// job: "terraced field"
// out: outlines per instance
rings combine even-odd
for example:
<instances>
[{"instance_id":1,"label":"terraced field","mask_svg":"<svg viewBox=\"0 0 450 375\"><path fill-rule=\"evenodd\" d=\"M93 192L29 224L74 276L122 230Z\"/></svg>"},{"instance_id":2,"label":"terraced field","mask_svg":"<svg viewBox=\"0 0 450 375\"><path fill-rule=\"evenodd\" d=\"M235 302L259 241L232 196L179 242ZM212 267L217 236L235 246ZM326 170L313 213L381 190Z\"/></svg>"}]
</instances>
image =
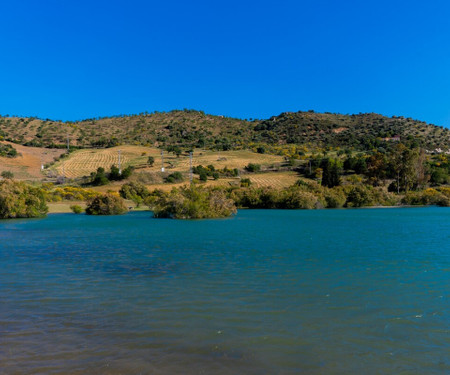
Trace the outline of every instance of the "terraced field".
<instances>
[{"instance_id":1,"label":"terraced field","mask_svg":"<svg viewBox=\"0 0 450 375\"><path fill-rule=\"evenodd\" d=\"M125 167L130 165L135 166L145 166L149 156L156 156L159 150L140 146L121 146L107 149L86 149L75 151L66 159L55 164L52 169L57 171L58 174L62 175L64 170L65 177L73 178L85 176L97 170L97 168L102 167L109 170L112 165L118 165L119 157L119 151L120 149L121 166Z\"/></svg>"},{"instance_id":2,"label":"terraced field","mask_svg":"<svg viewBox=\"0 0 450 375\"><path fill-rule=\"evenodd\" d=\"M252 186L259 187L273 187L278 189L287 187L293 185L298 179L298 174L294 172L278 172L274 173L266 173L256 174L244 176L250 178L251 182L252 182Z\"/></svg>"},{"instance_id":3,"label":"terraced field","mask_svg":"<svg viewBox=\"0 0 450 375\"><path fill-rule=\"evenodd\" d=\"M90 173L96 171L99 166L109 170L112 164L118 165L119 149L121 152L121 166L125 167L130 165L139 168L150 171L159 171L162 165L161 156L161 152L159 149L140 146L127 145L105 149L85 149L76 151L71 154L68 159L59 162L51 168L61 175L63 175L63 168L65 177L74 178L90 175ZM243 169L248 163L256 163L264 166L268 166L281 163L284 159L280 156L259 154L246 150L219 152L200 150L194 150L193 157L193 166L202 165L206 166L211 164L220 169L226 167L231 169L236 168ZM167 171L176 171L187 172L189 169L189 156L183 154L178 157L170 153L164 152L164 166ZM154 166L151 169L147 164L147 160L149 156L153 156L155 160Z\"/></svg>"},{"instance_id":4,"label":"terraced field","mask_svg":"<svg viewBox=\"0 0 450 375\"><path fill-rule=\"evenodd\" d=\"M284 160L282 157L274 155L262 154L255 153L245 150L220 152L195 150L193 154L193 166L200 165L206 166L210 164L214 165L216 169L221 169L225 167L232 169L235 168L242 169L250 163L254 163L268 166L268 165L280 163ZM189 170L189 157L183 157L176 161L175 159L175 170Z\"/></svg>"}]
</instances>

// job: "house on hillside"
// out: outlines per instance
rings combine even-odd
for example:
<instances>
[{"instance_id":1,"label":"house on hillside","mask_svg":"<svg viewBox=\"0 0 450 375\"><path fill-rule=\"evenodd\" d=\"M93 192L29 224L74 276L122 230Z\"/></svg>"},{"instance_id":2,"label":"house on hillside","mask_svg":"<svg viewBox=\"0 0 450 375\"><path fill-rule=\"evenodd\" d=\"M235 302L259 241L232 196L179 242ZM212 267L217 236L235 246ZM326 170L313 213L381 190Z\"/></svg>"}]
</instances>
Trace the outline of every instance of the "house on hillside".
<instances>
[{"instance_id":1,"label":"house on hillside","mask_svg":"<svg viewBox=\"0 0 450 375\"><path fill-rule=\"evenodd\" d=\"M396 136L383 138L383 140L389 142L389 141L400 142L401 139L399 135L394 135Z\"/></svg>"}]
</instances>

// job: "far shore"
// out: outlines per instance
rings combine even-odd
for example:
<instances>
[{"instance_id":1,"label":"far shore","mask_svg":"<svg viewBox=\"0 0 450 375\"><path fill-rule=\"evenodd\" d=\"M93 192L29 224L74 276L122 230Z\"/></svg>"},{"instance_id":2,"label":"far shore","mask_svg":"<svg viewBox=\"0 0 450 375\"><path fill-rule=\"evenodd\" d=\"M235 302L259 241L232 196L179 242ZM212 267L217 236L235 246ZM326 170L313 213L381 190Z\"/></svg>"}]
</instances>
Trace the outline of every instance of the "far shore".
<instances>
[{"instance_id":1,"label":"far shore","mask_svg":"<svg viewBox=\"0 0 450 375\"><path fill-rule=\"evenodd\" d=\"M74 205L78 205L85 209L86 207L86 202L82 201L65 201L61 202L51 202L47 204L49 209L48 214L67 213L72 213L70 206ZM358 207L352 208L353 207L340 208L343 209L381 209L404 208L410 208L429 207L422 205L399 205L395 206L370 206ZM132 201L126 201L126 205L130 211L151 211L144 205L137 207L135 205ZM247 209L245 208L239 208L242 209Z\"/></svg>"}]
</instances>

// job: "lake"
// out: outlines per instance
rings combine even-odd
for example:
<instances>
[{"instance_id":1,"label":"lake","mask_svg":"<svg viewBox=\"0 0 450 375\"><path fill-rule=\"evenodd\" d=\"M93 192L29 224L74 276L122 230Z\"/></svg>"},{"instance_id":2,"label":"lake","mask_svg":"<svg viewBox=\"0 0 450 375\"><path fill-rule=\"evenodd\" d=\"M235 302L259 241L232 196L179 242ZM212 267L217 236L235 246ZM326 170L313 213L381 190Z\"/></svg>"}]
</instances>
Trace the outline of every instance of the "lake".
<instances>
[{"instance_id":1,"label":"lake","mask_svg":"<svg viewBox=\"0 0 450 375\"><path fill-rule=\"evenodd\" d=\"M70 214L54 214L45 219L0 221L0 374L363 374L450 374L450 208L419 208L323 210L241 210L232 219L189 221L153 219L150 212L137 212L115 217L94 217Z\"/></svg>"}]
</instances>

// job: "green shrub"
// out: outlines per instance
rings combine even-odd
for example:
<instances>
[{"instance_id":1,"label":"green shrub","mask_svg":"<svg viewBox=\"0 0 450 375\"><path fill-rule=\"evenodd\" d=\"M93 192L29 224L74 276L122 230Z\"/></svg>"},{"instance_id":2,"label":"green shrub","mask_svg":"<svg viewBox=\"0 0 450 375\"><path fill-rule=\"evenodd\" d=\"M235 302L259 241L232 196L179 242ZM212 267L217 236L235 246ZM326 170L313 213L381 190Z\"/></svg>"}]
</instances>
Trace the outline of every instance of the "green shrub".
<instances>
[{"instance_id":1,"label":"green shrub","mask_svg":"<svg viewBox=\"0 0 450 375\"><path fill-rule=\"evenodd\" d=\"M240 186L243 187L248 187L252 185L250 184L252 184L250 179L248 178L242 178L240 181Z\"/></svg>"},{"instance_id":2,"label":"green shrub","mask_svg":"<svg viewBox=\"0 0 450 375\"><path fill-rule=\"evenodd\" d=\"M13 172L9 171L4 171L1 173L1 177L3 177L5 179L13 179L14 177L14 176Z\"/></svg>"},{"instance_id":3,"label":"green shrub","mask_svg":"<svg viewBox=\"0 0 450 375\"><path fill-rule=\"evenodd\" d=\"M311 209L319 207L319 202L318 197L311 193L303 191L294 187L290 187L292 188L284 189L280 192L280 196L277 203L276 208L289 209Z\"/></svg>"},{"instance_id":4,"label":"green shrub","mask_svg":"<svg viewBox=\"0 0 450 375\"><path fill-rule=\"evenodd\" d=\"M357 185L352 187L347 196L346 205L348 207L357 207L370 206L374 205L374 200L367 187Z\"/></svg>"},{"instance_id":5,"label":"green shrub","mask_svg":"<svg viewBox=\"0 0 450 375\"><path fill-rule=\"evenodd\" d=\"M174 172L166 177L165 182L168 183L178 183L184 181L183 176L181 172Z\"/></svg>"},{"instance_id":6,"label":"green shrub","mask_svg":"<svg viewBox=\"0 0 450 375\"><path fill-rule=\"evenodd\" d=\"M0 156L3 157L13 158L18 156L19 154L15 148L8 144L0 144Z\"/></svg>"},{"instance_id":7,"label":"green shrub","mask_svg":"<svg viewBox=\"0 0 450 375\"><path fill-rule=\"evenodd\" d=\"M70 208L71 209L73 213L78 214L79 214L83 213L84 209L81 206L77 205L71 205Z\"/></svg>"},{"instance_id":8,"label":"green shrub","mask_svg":"<svg viewBox=\"0 0 450 375\"><path fill-rule=\"evenodd\" d=\"M99 167L95 173L94 171L91 175L92 179L92 185L96 186L100 186L105 185L109 183L109 180L107 176L106 177L105 169L101 167Z\"/></svg>"},{"instance_id":9,"label":"green shrub","mask_svg":"<svg viewBox=\"0 0 450 375\"><path fill-rule=\"evenodd\" d=\"M136 205L138 208L140 205L146 198L149 194L149 192L145 185L138 182L130 182L123 184L119 192L119 193L122 198L132 200Z\"/></svg>"},{"instance_id":10,"label":"green shrub","mask_svg":"<svg viewBox=\"0 0 450 375\"><path fill-rule=\"evenodd\" d=\"M87 202L86 214L91 215L118 215L126 213L128 210L124 202L123 198L114 194L109 193L101 195L91 199Z\"/></svg>"},{"instance_id":11,"label":"green shrub","mask_svg":"<svg viewBox=\"0 0 450 375\"><path fill-rule=\"evenodd\" d=\"M261 166L260 164L250 163L249 163L245 168L246 171L254 173L255 172L259 172L261 170Z\"/></svg>"},{"instance_id":12,"label":"green shrub","mask_svg":"<svg viewBox=\"0 0 450 375\"><path fill-rule=\"evenodd\" d=\"M436 205L440 206L449 207L450 205L450 197L443 193L432 188L425 189L427 190L416 192L408 192L402 200L402 203L412 205Z\"/></svg>"},{"instance_id":13,"label":"green shrub","mask_svg":"<svg viewBox=\"0 0 450 375\"><path fill-rule=\"evenodd\" d=\"M0 218L4 219L9 218L29 218L42 217L46 216L48 209L47 205L46 205L44 192L41 188L34 187L25 183L9 180L0 181Z\"/></svg>"},{"instance_id":14,"label":"green shrub","mask_svg":"<svg viewBox=\"0 0 450 375\"><path fill-rule=\"evenodd\" d=\"M228 198L222 190L202 188L193 186L172 190L169 194L164 194L155 201L152 205L155 218L195 219L227 217L237 212L234 202Z\"/></svg>"}]
</instances>

